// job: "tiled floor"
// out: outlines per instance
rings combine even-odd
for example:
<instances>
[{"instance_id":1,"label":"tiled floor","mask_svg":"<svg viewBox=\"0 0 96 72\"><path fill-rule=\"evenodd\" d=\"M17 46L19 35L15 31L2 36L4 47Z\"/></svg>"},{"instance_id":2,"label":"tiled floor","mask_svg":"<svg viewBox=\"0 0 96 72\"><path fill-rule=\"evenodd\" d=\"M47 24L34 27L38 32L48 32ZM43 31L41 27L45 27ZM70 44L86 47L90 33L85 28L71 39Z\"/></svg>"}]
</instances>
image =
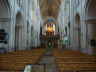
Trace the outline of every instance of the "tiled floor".
<instances>
[{"instance_id":1,"label":"tiled floor","mask_svg":"<svg viewBox=\"0 0 96 72\"><path fill-rule=\"evenodd\" d=\"M58 72L58 69L57 71L55 60L53 56L52 51L46 51L45 54L41 59L39 63L40 64L45 64L45 72Z\"/></svg>"}]
</instances>

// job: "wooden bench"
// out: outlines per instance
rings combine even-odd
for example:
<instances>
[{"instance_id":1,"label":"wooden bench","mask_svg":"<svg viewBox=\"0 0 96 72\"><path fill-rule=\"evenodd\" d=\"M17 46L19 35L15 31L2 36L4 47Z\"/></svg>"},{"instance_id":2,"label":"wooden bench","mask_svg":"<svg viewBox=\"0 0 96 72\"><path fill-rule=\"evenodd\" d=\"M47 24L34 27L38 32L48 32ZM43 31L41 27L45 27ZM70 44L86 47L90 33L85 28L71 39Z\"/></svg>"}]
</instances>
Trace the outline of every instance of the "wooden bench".
<instances>
[{"instance_id":1,"label":"wooden bench","mask_svg":"<svg viewBox=\"0 0 96 72\"><path fill-rule=\"evenodd\" d=\"M90 71L96 72L96 56L92 56L81 53L78 51L63 50L62 50L55 50L53 51L56 62L58 66L59 72L70 71L76 71L83 72L81 71L85 72L83 71L87 72L89 71L92 72Z\"/></svg>"},{"instance_id":2,"label":"wooden bench","mask_svg":"<svg viewBox=\"0 0 96 72\"><path fill-rule=\"evenodd\" d=\"M22 71L23 70L25 65L28 64L36 64L39 59L44 53L45 50L41 49L35 49L31 50L24 50L13 52L11 52L0 54L0 70L14 71Z\"/></svg>"}]
</instances>

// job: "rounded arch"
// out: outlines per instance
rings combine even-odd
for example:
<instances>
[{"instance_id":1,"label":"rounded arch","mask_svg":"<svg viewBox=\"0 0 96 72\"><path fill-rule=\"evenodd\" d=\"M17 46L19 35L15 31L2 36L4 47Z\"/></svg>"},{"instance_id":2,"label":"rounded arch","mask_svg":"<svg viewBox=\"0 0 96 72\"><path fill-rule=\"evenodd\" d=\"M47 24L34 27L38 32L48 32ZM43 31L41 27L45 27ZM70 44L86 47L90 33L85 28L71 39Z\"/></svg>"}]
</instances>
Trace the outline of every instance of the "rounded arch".
<instances>
[{"instance_id":1,"label":"rounded arch","mask_svg":"<svg viewBox=\"0 0 96 72\"><path fill-rule=\"evenodd\" d=\"M7 22L9 17L10 19L11 14L11 10L9 1L7 0L0 0L0 9L3 9L1 10L0 11L0 18L6 18L6 20ZM5 21L5 20L4 19L4 21Z\"/></svg>"},{"instance_id":2,"label":"rounded arch","mask_svg":"<svg viewBox=\"0 0 96 72\"><path fill-rule=\"evenodd\" d=\"M86 0L84 5L84 9L85 13L84 11L85 15L85 20L87 20L87 16L88 8L90 4L91 0Z\"/></svg>"},{"instance_id":3,"label":"rounded arch","mask_svg":"<svg viewBox=\"0 0 96 72\"><path fill-rule=\"evenodd\" d=\"M9 2L8 0L0 0L0 9L3 9L1 10L0 11L0 29L4 29L9 35L10 30L7 28L10 28L11 24L10 26L11 13Z\"/></svg>"},{"instance_id":4,"label":"rounded arch","mask_svg":"<svg viewBox=\"0 0 96 72\"><path fill-rule=\"evenodd\" d=\"M9 18L10 16L11 18L11 11L12 5L10 0L4 0L8 9Z\"/></svg>"},{"instance_id":5,"label":"rounded arch","mask_svg":"<svg viewBox=\"0 0 96 72\"><path fill-rule=\"evenodd\" d=\"M94 0L88 0L87 2L86 0L85 7L85 14L86 20L91 19L95 19L96 17L96 1Z\"/></svg>"},{"instance_id":6,"label":"rounded arch","mask_svg":"<svg viewBox=\"0 0 96 72\"><path fill-rule=\"evenodd\" d=\"M8 0L0 0L0 9L3 9L1 10L0 11L0 22L8 22L10 19L11 15L11 11L10 8L11 10L10 5Z\"/></svg>"}]
</instances>

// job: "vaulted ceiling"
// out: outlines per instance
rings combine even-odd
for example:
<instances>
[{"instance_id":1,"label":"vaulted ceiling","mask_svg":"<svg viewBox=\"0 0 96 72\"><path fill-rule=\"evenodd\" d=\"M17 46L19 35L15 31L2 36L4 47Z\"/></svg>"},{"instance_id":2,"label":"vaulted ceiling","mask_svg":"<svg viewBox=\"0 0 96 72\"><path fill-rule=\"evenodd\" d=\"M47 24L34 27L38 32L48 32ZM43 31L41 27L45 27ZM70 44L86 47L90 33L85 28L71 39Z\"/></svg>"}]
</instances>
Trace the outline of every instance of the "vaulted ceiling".
<instances>
[{"instance_id":1,"label":"vaulted ceiling","mask_svg":"<svg viewBox=\"0 0 96 72\"><path fill-rule=\"evenodd\" d=\"M40 4L40 8L42 15L43 18L50 18L51 17L56 19L58 17L59 9L61 1L62 0L39 0Z\"/></svg>"}]
</instances>

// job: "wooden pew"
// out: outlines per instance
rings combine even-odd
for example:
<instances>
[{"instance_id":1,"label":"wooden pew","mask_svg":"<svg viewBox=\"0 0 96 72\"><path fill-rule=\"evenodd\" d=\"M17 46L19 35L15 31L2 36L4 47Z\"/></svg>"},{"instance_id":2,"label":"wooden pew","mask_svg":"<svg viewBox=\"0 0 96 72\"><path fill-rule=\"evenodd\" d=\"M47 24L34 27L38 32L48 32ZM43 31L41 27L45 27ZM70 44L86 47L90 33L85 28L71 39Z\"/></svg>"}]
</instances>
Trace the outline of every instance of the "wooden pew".
<instances>
[{"instance_id":1,"label":"wooden pew","mask_svg":"<svg viewBox=\"0 0 96 72\"><path fill-rule=\"evenodd\" d=\"M1 70L12 71L22 71L23 70L25 65L28 64L36 64L39 59L44 53L45 50L41 49L34 49L32 50L22 50L14 52L11 52L0 54L0 72Z\"/></svg>"},{"instance_id":2,"label":"wooden pew","mask_svg":"<svg viewBox=\"0 0 96 72\"><path fill-rule=\"evenodd\" d=\"M56 62L58 66L59 72L70 71L76 71L83 72L81 71L86 72L92 72L90 71L96 72L96 56L92 56L84 54L78 51L63 50L62 50L55 50L53 51Z\"/></svg>"}]
</instances>

